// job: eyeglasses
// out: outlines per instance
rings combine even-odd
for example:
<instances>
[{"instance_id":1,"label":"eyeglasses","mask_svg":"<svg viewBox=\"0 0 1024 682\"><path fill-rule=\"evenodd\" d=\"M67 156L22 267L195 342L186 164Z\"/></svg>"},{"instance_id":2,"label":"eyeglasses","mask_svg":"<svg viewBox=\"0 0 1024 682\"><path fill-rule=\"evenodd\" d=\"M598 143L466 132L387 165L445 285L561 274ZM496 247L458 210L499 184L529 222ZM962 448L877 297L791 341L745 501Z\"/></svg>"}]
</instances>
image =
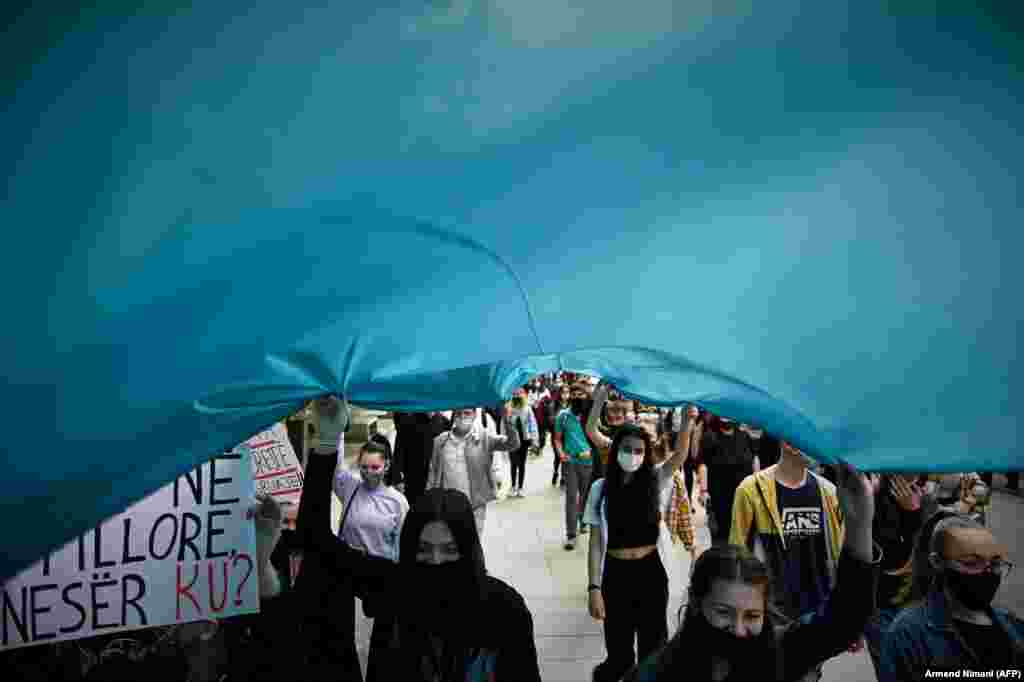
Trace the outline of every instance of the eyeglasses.
<instances>
[{"instance_id":1,"label":"eyeglasses","mask_svg":"<svg viewBox=\"0 0 1024 682\"><path fill-rule=\"evenodd\" d=\"M1004 560L988 560L982 559L970 560L944 559L952 566L963 573L972 574L978 574L988 571L1002 578L1008 576L1014 565L1012 562Z\"/></svg>"}]
</instances>

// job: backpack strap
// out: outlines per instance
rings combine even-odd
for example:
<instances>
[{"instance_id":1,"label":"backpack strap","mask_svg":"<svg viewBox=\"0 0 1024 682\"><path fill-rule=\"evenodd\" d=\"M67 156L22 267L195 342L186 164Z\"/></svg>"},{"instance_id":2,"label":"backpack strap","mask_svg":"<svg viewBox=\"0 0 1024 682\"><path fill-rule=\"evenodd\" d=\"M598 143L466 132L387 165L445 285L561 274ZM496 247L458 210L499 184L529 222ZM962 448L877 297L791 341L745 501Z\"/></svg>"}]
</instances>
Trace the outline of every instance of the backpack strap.
<instances>
[{"instance_id":1,"label":"backpack strap","mask_svg":"<svg viewBox=\"0 0 1024 682\"><path fill-rule=\"evenodd\" d=\"M339 539L342 535L345 523L347 517L353 501L358 492L361 482L353 491L345 507L344 512L339 525L338 535Z\"/></svg>"}]
</instances>

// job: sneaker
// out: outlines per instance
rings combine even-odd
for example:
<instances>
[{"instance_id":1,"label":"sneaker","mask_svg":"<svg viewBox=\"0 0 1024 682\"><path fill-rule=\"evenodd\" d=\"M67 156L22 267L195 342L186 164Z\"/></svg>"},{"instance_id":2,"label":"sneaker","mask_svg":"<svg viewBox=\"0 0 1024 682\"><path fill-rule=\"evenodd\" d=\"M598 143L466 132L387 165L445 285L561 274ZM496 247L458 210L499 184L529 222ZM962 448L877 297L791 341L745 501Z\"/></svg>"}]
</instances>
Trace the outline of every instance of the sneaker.
<instances>
[{"instance_id":1,"label":"sneaker","mask_svg":"<svg viewBox=\"0 0 1024 682\"><path fill-rule=\"evenodd\" d=\"M560 487L562 488L566 488L567 486L567 484L564 478L563 478L560 483Z\"/></svg>"},{"instance_id":2,"label":"sneaker","mask_svg":"<svg viewBox=\"0 0 1024 682\"><path fill-rule=\"evenodd\" d=\"M575 549L576 545L576 537L568 537L564 545L564 549L571 551Z\"/></svg>"},{"instance_id":3,"label":"sneaker","mask_svg":"<svg viewBox=\"0 0 1024 682\"><path fill-rule=\"evenodd\" d=\"M585 534L589 533L589 525L581 522L580 524L580 528L579 533L581 534Z\"/></svg>"},{"instance_id":4,"label":"sneaker","mask_svg":"<svg viewBox=\"0 0 1024 682\"><path fill-rule=\"evenodd\" d=\"M523 498L525 497L523 490L520 488L518 492L518 497Z\"/></svg>"},{"instance_id":5,"label":"sneaker","mask_svg":"<svg viewBox=\"0 0 1024 682\"><path fill-rule=\"evenodd\" d=\"M552 486L558 486L559 484L559 480L557 476L554 476L552 480Z\"/></svg>"}]
</instances>

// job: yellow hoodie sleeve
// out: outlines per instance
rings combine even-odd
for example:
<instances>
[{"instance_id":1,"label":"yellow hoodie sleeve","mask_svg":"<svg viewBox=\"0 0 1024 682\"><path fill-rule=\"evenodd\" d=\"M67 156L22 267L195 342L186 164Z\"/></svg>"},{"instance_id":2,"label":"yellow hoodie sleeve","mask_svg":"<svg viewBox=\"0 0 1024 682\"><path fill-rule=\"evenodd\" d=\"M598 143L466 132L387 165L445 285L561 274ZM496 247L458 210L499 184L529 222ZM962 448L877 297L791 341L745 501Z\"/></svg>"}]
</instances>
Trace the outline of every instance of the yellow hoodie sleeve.
<instances>
[{"instance_id":1,"label":"yellow hoodie sleeve","mask_svg":"<svg viewBox=\"0 0 1024 682\"><path fill-rule=\"evenodd\" d=\"M755 510L751 495L751 485L741 485L736 492L733 507L729 538L730 544L748 546L751 527L754 521Z\"/></svg>"}]
</instances>

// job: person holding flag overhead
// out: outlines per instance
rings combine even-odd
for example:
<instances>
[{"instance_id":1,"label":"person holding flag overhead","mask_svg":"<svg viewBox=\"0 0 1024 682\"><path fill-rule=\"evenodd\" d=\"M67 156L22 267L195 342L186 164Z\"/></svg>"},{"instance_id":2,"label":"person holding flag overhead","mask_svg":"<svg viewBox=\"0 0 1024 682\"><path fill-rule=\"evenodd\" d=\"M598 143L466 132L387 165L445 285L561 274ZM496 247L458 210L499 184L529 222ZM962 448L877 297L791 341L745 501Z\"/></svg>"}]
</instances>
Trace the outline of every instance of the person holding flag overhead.
<instances>
[{"instance_id":1,"label":"person holding flag overhead","mask_svg":"<svg viewBox=\"0 0 1024 682\"><path fill-rule=\"evenodd\" d=\"M593 618L603 621L607 658L593 672L594 682L610 682L618 679L640 659L651 653L667 640L668 571L671 564L667 538L669 534L688 536L684 526L689 519L689 508L673 508L670 514L665 513L668 499L674 496L675 477L689 451L691 422L678 440L676 450L670 447L668 438L653 439L648 430L635 424L622 425L610 445L606 476L594 482L590 491L584 522L592 526L588 559L588 610ZM602 385L595 393L595 409L599 411L608 395L610 386ZM692 557L693 543L691 532L688 539ZM665 532L667 518L673 526Z\"/></svg>"}]
</instances>

